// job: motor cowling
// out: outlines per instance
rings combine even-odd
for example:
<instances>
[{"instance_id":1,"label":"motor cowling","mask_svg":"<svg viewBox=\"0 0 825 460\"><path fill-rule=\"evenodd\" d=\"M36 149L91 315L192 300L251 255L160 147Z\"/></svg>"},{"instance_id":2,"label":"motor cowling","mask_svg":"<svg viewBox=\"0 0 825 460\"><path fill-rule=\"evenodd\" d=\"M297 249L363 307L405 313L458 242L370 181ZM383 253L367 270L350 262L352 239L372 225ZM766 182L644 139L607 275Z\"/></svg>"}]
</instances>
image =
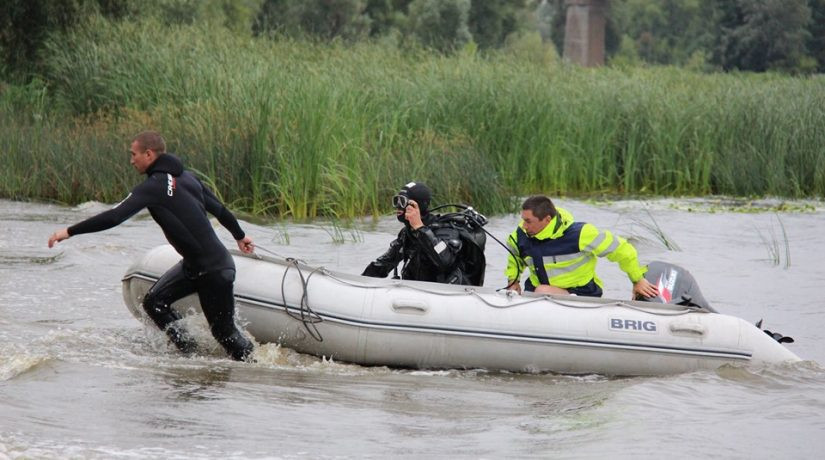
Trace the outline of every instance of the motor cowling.
<instances>
[{"instance_id":1,"label":"motor cowling","mask_svg":"<svg viewBox=\"0 0 825 460\"><path fill-rule=\"evenodd\" d=\"M648 264L648 269L644 277L658 289L659 294L655 297L638 299L652 302L673 304L703 308L712 312L716 312L703 296L695 279L686 269L670 263L659 261L655 261Z\"/></svg>"}]
</instances>

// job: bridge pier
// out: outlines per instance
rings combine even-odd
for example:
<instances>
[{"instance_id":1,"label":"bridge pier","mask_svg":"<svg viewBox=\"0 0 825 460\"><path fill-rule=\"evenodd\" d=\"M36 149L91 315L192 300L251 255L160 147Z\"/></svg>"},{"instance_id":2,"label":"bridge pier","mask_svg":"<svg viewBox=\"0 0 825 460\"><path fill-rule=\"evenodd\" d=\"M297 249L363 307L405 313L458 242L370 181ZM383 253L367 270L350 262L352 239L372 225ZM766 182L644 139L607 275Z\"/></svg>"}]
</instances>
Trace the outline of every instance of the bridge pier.
<instances>
[{"instance_id":1,"label":"bridge pier","mask_svg":"<svg viewBox=\"0 0 825 460\"><path fill-rule=\"evenodd\" d=\"M565 0L566 16L564 46L563 55L565 59L586 67L602 66L605 62L605 26L606 22L605 13L607 0Z\"/></svg>"}]
</instances>

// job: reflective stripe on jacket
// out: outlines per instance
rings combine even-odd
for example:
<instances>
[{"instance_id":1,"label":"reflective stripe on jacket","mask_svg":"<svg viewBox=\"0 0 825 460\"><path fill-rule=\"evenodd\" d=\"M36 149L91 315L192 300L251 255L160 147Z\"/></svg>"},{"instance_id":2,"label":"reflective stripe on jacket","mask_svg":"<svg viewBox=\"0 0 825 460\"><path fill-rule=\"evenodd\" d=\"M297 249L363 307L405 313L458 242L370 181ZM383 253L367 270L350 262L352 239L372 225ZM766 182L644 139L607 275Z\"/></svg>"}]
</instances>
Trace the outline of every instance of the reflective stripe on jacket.
<instances>
[{"instance_id":1,"label":"reflective stripe on jacket","mask_svg":"<svg viewBox=\"0 0 825 460\"><path fill-rule=\"evenodd\" d=\"M507 280L519 279L525 266L529 268L530 275L525 288L530 291L540 284L547 284L561 288L570 289L584 286L593 281L601 288L603 283L596 274L596 257L605 257L618 265L634 283L642 278L647 269L639 265L635 248L623 238L613 235L610 231L600 230L591 224L574 222L572 214L564 209L557 207L558 215L550 220L547 226L533 237L528 236L523 228L523 221L508 239L508 244L518 258L509 255L506 271Z\"/></svg>"}]
</instances>

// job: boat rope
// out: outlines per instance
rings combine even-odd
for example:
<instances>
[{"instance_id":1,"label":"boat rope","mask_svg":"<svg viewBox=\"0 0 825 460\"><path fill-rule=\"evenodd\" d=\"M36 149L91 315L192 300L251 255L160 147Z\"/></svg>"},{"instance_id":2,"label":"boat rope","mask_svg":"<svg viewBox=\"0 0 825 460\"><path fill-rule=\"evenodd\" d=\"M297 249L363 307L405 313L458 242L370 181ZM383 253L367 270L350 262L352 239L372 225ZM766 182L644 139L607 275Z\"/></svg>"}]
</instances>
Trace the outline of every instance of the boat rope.
<instances>
[{"instance_id":1,"label":"boat rope","mask_svg":"<svg viewBox=\"0 0 825 460\"><path fill-rule=\"evenodd\" d=\"M477 292L475 288L470 286L464 287L462 292L448 292L430 289L405 283L401 280L395 280L391 283L383 285L366 284L349 281L338 277L323 267L317 269L324 275L342 284L354 287L369 289L376 289L401 287L430 294L448 297L453 296L473 296L489 307L503 309L539 302L549 301L564 307L580 309L594 309L614 306L626 308L662 316L676 316L703 310L687 307L673 311L655 311L622 301L604 302L598 302L591 305L583 305L569 301L561 300L557 297L547 295L528 298L521 301L504 304L495 304ZM506 297L511 298L519 295L512 291L507 291Z\"/></svg>"},{"instance_id":2,"label":"boat rope","mask_svg":"<svg viewBox=\"0 0 825 460\"><path fill-rule=\"evenodd\" d=\"M297 320L301 321L308 333L319 342L323 342L323 337L317 328L316 324L323 321L323 318L313 311L309 304L308 295L308 289L309 279L321 268L314 268L306 278L299 264L304 262L294 258L287 258L287 267L282 277L281 286L281 294L286 307L285 282L290 268L295 267L301 280L302 295L299 304L299 313L291 312L288 307L285 310L287 314Z\"/></svg>"},{"instance_id":3,"label":"boat rope","mask_svg":"<svg viewBox=\"0 0 825 460\"><path fill-rule=\"evenodd\" d=\"M281 284L281 296L284 301L285 310L286 314L299 321L303 324L309 335L319 342L323 342L323 337L315 324L322 322L323 318L312 310L309 304L308 295L308 286L310 278L316 273L327 271L322 267L313 268L305 278L301 265L310 266L303 261L296 258L283 256L257 244L256 248L275 256L286 260L286 268L282 277ZM299 311L296 313L287 308L286 299L285 287L287 275L291 268L295 268L301 280L301 286L302 292L299 304ZM256 254L255 258L263 259Z\"/></svg>"},{"instance_id":4,"label":"boat rope","mask_svg":"<svg viewBox=\"0 0 825 460\"><path fill-rule=\"evenodd\" d=\"M573 301L562 300L555 296L545 295L526 298L520 301L499 304L492 302L486 297L480 294L474 286L465 286L462 291L449 292L418 286L402 280L393 280L384 284L370 284L352 281L339 277L323 266L313 267L299 259L291 257L285 257L256 244L256 248L285 260L286 266L281 282L281 295L286 307L286 281L288 272L293 268L298 272L301 285L301 294L298 314L286 308L286 313L303 324L308 333L317 341L322 342L323 337L315 324L322 322L323 318L311 309L308 296L310 280L315 274L319 273L341 284L362 289L383 289L404 288L429 294L447 297L464 296L472 296L478 299L487 306L492 308L503 309L511 308L539 302L550 302L564 307L578 309L595 309L607 307L620 307L660 316L678 316L696 312L707 312L700 308L685 306L680 310L662 310L655 308L647 308L621 301L595 302L591 304L583 304ZM505 295L508 299L512 299L516 296L521 296L513 291L507 290ZM305 275L301 265L312 270Z\"/></svg>"}]
</instances>

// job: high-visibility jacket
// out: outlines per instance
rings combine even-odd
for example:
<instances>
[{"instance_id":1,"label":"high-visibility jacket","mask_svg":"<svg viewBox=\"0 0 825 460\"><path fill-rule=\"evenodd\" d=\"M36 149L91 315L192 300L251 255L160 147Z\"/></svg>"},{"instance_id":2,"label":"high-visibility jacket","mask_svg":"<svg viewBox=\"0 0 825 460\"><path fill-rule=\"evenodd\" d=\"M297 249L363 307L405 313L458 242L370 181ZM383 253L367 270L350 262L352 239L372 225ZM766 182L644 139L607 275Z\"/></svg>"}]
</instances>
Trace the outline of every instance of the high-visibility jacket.
<instances>
[{"instance_id":1,"label":"high-visibility jacket","mask_svg":"<svg viewBox=\"0 0 825 460\"><path fill-rule=\"evenodd\" d=\"M601 296L603 284L596 274L597 257L605 257L609 260L618 264L633 284L643 278L647 268L639 265L636 249L623 238L613 235L610 231L600 230L590 223L574 222L571 212L557 207L557 216L551 219L546 227L533 237L528 236L523 227L523 221L508 239L508 245L516 256L509 255L506 274L508 280L519 280L525 267L529 268L530 275L524 286L527 291L533 291L539 284L548 284L581 295Z\"/></svg>"}]
</instances>

